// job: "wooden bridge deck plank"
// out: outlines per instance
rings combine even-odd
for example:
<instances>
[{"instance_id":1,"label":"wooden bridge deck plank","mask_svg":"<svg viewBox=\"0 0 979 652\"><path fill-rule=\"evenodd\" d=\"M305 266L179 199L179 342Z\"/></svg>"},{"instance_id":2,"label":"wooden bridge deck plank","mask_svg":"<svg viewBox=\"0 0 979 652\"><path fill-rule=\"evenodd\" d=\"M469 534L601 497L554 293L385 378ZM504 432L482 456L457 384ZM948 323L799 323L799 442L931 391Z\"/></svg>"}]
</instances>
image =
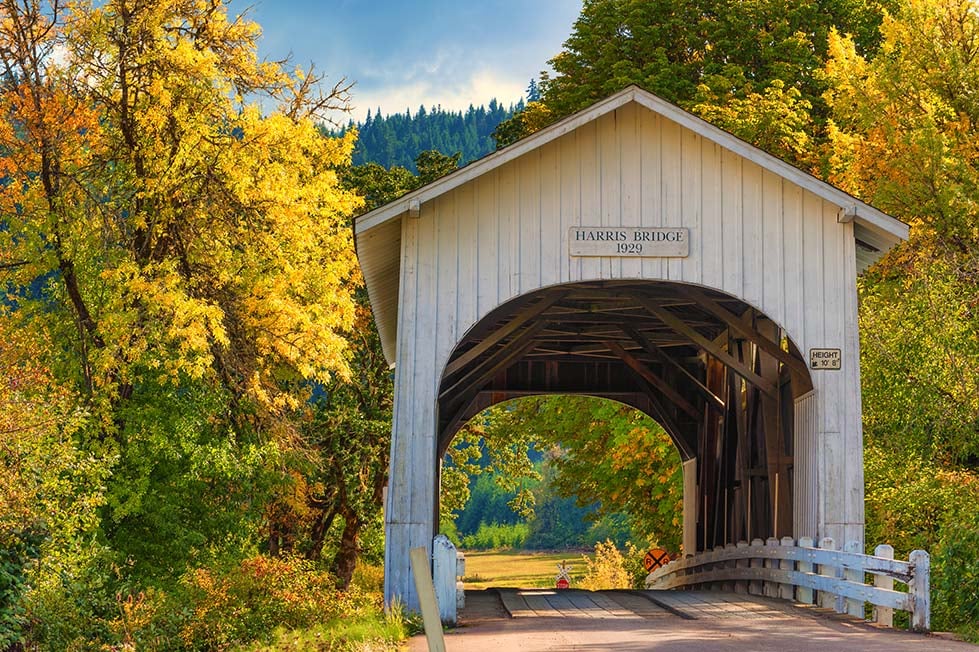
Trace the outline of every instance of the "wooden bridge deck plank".
<instances>
[{"instance_id":1,"label":"wooden bridge deck plank","mask_svg":"<svg viewBox=\"0 0 979 652\"><path fill-rule=\"evenodd\" d=\"M554 592L544 596L550 605L564 616L577 617L596 617L592 612L580 608L573 604L567 595L563 591L559 592Z\"/></svg>"},{"instance_id":2,"label":"wooden bridge deck plank","mask_svg":"<svg viewBox=\"0 0 979 652\"><path fill-rule=\"evenodd\" d=\"M626 592L616 591L606 594L609 599L619 605L624 609L645 619L660 618L670 618L677 616L661 606L651 601L648 598Z\"/></svg>"},{"instance_id":3,"label":"wooden bridge deck plank","mask_svg":"<svg viewBox=\"0 0 979 652\"><path fill-rule=\"evenodd\" d=\"M525 593L521 595L528 605L535 613L538 617L561 617L566 616L562 612L555 608L550 602L545 595L538 593L531 594Z\"/></svg>"},{"instance_id":4,"label":"wooden bridge deck plank","mask_svg":"<svg viewBox=\"0 0 979 652\"><path fill-rule=\"evenodd\" d=\"M616 599L620 594L616 592L595 592L590 596L593 601L613 617L618 618L642 618L642 614L626 605L620 603ZM650 604L651 608L656 606Z\"/></svg>"},{"instance_id":5,"label":"wooden bridge deck plank","mask_svg":"<svg viewBox=\"0 0 979 652\"><path fill-rule=\"evenodd\" d=\"M533 617L537 615L535 611L530 607L525 599L518 590L512 589L499 589L498 593L506 611L514 618L525 617Z\"/></svg>"}]
</instances>

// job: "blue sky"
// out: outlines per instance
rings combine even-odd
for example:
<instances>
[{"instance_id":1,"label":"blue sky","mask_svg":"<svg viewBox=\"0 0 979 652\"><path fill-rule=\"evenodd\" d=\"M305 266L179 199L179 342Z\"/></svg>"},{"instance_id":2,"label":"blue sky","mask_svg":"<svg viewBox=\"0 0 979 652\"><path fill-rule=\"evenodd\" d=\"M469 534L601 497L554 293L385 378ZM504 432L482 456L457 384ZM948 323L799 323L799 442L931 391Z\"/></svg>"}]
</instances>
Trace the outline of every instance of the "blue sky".
<instances>
[{"instance_id":1,"label":"blue sky","mask_svg":"<svg viewBox=\"0 0 979 652\"><path fill-rule=\"evenodd\" d=\"M290 54L295 64L307 65L311 62L332 81L344 76L357 83L353 90L354 118L363 119L369 109L380 107L384 113L402 112L409 107L413 113L420 105L459 109L488 102L493 96L506 105L521 98L531 77L536 77L552 56L558 53L581 9L581 0L431 0L411 1L381 0L233 0L230 12L239 12L251 5L250 16L263 27L260 55L278 59Z\"/></svg>"}]
</instances>

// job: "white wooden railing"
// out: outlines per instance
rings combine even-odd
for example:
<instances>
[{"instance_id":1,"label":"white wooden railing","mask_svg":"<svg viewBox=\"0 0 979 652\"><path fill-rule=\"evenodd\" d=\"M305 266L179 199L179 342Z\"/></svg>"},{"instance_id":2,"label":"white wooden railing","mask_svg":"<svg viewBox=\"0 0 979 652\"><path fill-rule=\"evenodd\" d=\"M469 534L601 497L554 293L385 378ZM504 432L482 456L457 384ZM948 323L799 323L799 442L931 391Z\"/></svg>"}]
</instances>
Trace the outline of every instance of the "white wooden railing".
<instances>
[{"instance_id":1,"label":"white wooden railing","mask_svg":"<svg viewBox=\"0 0 979 652\"><path fill-rule=\"evenodd\" d=\"M893 609L909 612L911 630L926 631L930 630L930 559L927 552L919 550L912 551L908 561L894 560L892 546L878 545L873 556L860 553L860 544L852 542L839 551L831 538L823 538L816 547L812 539L803 536L797 544L790 536L782 539L754 540L750 544L743 542L676 560L647 576L646 587L652 589L678 589L715 588L790 600L807 605L813 605L864 618L866 603L873 605L873 621L888 627L893 626ZM894 590L894 581L906 584L907 592ZM872 575L872 585L864 581L868 574Z\"/></svg>"}]
</instances>

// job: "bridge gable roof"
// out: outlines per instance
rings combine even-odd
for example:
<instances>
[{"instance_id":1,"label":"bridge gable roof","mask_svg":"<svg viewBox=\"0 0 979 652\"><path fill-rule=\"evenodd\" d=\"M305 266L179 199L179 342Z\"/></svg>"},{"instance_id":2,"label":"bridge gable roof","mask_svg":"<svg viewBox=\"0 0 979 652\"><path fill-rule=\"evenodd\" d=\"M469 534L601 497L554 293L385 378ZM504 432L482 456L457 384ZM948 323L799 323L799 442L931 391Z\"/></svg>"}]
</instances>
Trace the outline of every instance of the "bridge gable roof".
<instances>
[{"instance_id":1,"label":"bridge gable roof","mask_svg":"<svg viewBox=\"0 0 979 652\"><path fill-rule=\"evenodd\" d=\"M540 131L355 219L353 228L359 261L363 272L386 358L393 363L396 346L400 261L401 219L407 215L416 214L424 204L497 169L583 126L632 103L663 117L838 207L841 221L853 221L855 237L864 247L858 247L858 268L863 269L896 244L908 237L909 226L842 190L813 176L637 86L631 86Z\"/></svg>"}]
</instances>

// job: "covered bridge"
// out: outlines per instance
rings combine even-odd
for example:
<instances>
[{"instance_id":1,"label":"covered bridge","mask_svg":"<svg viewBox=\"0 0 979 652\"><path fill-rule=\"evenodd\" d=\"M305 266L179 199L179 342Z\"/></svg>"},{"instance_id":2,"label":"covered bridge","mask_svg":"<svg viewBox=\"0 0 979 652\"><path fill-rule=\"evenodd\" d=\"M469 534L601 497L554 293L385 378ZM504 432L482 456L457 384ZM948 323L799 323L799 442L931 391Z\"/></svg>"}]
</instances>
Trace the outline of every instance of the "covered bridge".
<instances>
[{"instance_id":1,"label":"covered bridge","mask_svg":"<svg viewBox=\"0 0 979 652\"><path fill-rule=\"evenodd\" d=\"M395 397L390 481L386 507L385 597L418 607L407 554L412 547L431 547L437 524L440 459L460 425L487 407L515 397L548 393L594 395L631 405L654 418L672 438L684 462L684 549L688 553L755 537L808 536L862 541L864 524L861 413L856 275L909 234L907 225L637 87L631 87L541 131L355 220L357 251L387 359L395 366Z\"/></svg>"}]
</instances>

